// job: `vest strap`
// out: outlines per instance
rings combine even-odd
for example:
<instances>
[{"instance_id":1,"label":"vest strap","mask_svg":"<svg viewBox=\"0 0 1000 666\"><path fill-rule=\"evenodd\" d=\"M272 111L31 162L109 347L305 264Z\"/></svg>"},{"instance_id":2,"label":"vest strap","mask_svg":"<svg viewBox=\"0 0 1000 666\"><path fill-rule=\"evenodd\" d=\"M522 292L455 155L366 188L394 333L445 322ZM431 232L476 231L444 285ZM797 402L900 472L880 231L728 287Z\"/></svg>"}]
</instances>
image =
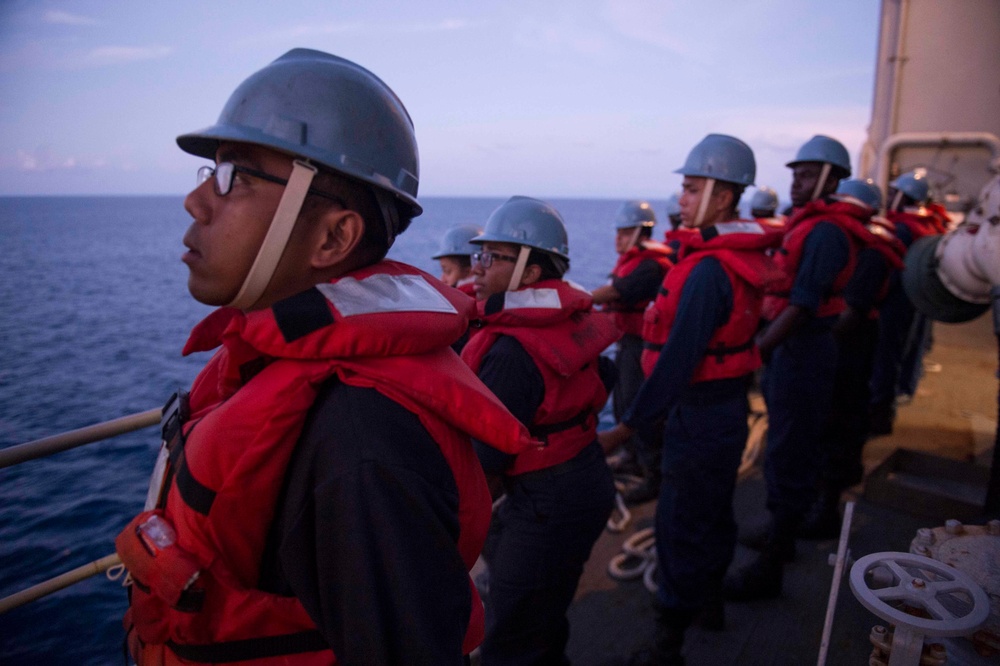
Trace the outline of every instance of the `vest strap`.
<instances>
[{"instance_id":1,"label":"vest strap","mask_svg":"<svg viewBox=\"0 0 1000 666\"><path fill-rule=\"evenodd\" d=\"M181 433L178 439L170 450L169 458L171 467L174 471L173 481L185 503L193 510L203 515L208 515L215 498L216 492L200 483L191 473L186 464L184 449L186 442L186 437Z\"/></svg>"},{"instance_id":2,"label":"vest strap","mask_svg":"<svg viewBox=\"0 0 1000 666\"><path fill-rule=\"evenodd\" d=\"M587 409L570 418L553 424L535 425L530 427L529 432L532 436L545 441L549 435L570 429L577 426L584 426L588 423L593 412Z\"/></svg>"},{"instance_id":3,"label":"vest strap","mask_svg":"<svg viewBox=\"0 0 1000 666\"><path fill-rule=\"evenodd\" d=\"M318 630L309 630L296 633L197 645L179 644L169 640L166 644L176 655L185 660L204 663L227 663L325 650L330 648Z\"/></svg>"}]
</instances>

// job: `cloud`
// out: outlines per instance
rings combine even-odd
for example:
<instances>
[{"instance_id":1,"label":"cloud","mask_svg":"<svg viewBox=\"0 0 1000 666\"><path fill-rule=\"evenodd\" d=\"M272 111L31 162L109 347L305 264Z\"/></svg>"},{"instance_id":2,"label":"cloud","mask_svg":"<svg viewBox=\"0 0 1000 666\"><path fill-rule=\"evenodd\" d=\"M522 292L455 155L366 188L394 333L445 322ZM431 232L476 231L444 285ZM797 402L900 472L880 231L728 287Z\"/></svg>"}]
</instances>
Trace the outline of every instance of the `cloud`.
<instances>
[{"instance_id":1,"label":"cloud","mask_svg":"<svg viewBox=\"0 0 1000 666\"><path fill-rule=\"evenodd\" d=\"M84 55L79 64L86 66L103 66L123 64L134 62L158 59L166 57L174 50L170 47L154 45L146 47L106 46L95 48Z\"/></svg>"},{"instance_id":2,"label":"cloud","mask_svg":"<svg viewBox=\"0 0 1000 666\"><path fill-rule=\"evenodd\" d=\"M66 25L98 25L99 21L88 17L57 10L47 10L43 16L43 21L47 23Z\"/></svg>"},{"instance_id":3,"label":"cloud","mask_svg":"<svg viewBox=\"0 0 1000 666\"><path fill-rule=\"evenodd\" d=\"M296 25L264 35L255 36L250 42L258 43L262 40L271 41L287 41L310 37L343 34L418 34L463 30L476 24L465 19L447 18L439 21L374 25L363 22L345 22Z\"/></svg>"},{"instance_id":4,"label":"cloud","mask_svg":"<svg viewBox=\"0 0 1000 666\"><path fill-rule=\"evenodd\" d=\"M108 166L106 158L82 158L75 156L56 155L50 147L42 145L33 150L17 149L13 155L0 155L0 169L21 172L38 173L98 169Z\"/></svg>"},{"instance_id":5,"label":"cloud","mask_svg":"<svg viewBox=\"0 0 1000 666\"><path fill-rule=\"evenodd\" d=\"M606 38L600 33L575 25L572 21L544 22L534 19L525 19L517 25L514 35L515 44L526 48L554 53L569 53L592 56L606 54L609 45Z\"/></svg>"}]
</instances>

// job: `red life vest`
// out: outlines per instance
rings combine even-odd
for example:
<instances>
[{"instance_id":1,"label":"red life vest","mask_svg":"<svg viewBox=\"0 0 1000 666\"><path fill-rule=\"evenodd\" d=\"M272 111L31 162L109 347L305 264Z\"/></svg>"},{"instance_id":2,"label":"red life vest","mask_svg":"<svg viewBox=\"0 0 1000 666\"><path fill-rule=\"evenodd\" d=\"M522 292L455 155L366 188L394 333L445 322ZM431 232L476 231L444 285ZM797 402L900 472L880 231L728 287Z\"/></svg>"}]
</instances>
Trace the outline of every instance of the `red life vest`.
<instances>
[{"instance_id":1,"label":"red life vest","mask_svg":"<svg viewBox=\"0 0 1000 666\"><path fill-rule=\"evenodd\" d=\"M755 218L757 222L761 224L766 230L773 231L784 232L786 225L786 220L785 216L774 216L776 217Z\"/></svg>"},{"instance_id":2,"label":"red life vest","mask_svg":"<svg viewBox=\"0 0 1000 666\"><path fill-rule=\"evenodd\" d=\"M867 245L877 251L883 256L889 271L879 288L875 301L876 305L868 315L872 319L877 318L878 314L877 306L883 302L890 288L892 272L903 270L906 247L892 232L887 225L874 219L867 227L871 237Z\"/></svg>"},{"instance_id":3,"label":"red life vest","mask_svg":"<svg viewBox=\"0 0 1000 666\"><path fill-rule=\"evenodd\" d=\"M822 222L831 222L844 232L849 242L849 260L835 278L829 294L824 295L815 314L816 318L837 315L847 307L841 294L855 269L858 249L864 245L870 235L865 226L871 216L870 210L849 202L824 199L816 199L797 210L788 218L781 248L775 255L775 260L785 273L784 278L770 289L765 300L762 314L765 320L772 321L789 305L789 297L802 256L806 239L816 225Z\"/></svg>"},{"instance_id":4,"label":"red life vest","mask_svg":"<svg viewBox=\"0 0 1000 666\"><path fill-rule=\"evenodd\" d=\"M473 301L418 269L385 260L276 304L272 309L244 313L230 308L217 309L194 329L183 353L220 348L193 383L190 395L190 417L171 455L173 466L161 506L177 534L177 544L200 564L201 573L194 586L204 602L194 613L173 609L156 594L134 587L126 621L141 639L139 663L189 663L193 661L227 661L251 664L336 664L336 659L298 599L264 592L256 588L266 541L289 460L320 386L333 376L347 385L373 388L417 415L439 447L453 473L459 493L459 532L456 549L470 570L485 540L491 509L490 495L469 436L515 454L531 444L526 431L447 346L462 334L475 311ZM470 580L472 611L463 648L468 653L483 639L483 607Z\"/></svg>"},{"instance_id":5,"label":"red life vest","mask_svg":"<svg viewBox=\"0 0 1000 666\"><path fill-rule=\"evenodd\" d=\"M948 232L951 226L952 221L946 208L939 203L929 202L922 207L922 210L925 211L932 221L932 225L936 230L937 233L943 234Z\"/></svg>"},{"instance_id":6,"label":"red life vest","mask_svg":"<svg viewBox=\"0 0 1000 666\"><path fill-rule=\"evenodd\" d=\"M888 220L894 224L903 226L907 228L914 241L925 236L944 233L941 229L940 221L933 216L929 214L908 210L904 211L889 211L886 216ZM926 211L926 209L916 209L919 211Z\"/></svg>"},{"instance_id":7,"label":"red life vest","mask_svg":"<svg viewBox=\"0 0 1000 666\"><path fill-rule=\"evenodd\" d=\"M598 374L597 359L601 352L621 336L610 313L593 311L590 294L562 280L544 280L524 289L496 294L479 304L483 328L471 338L462 353L462 358L477 373L484 357L499 336L507 335L516 339L534 361L544 381L544 397L528 430L545 444L520 453L507 473L514 475L550 467L571 459L595 439L599 412L607 398L607 392Z\"/></svg>"},{"instance_id":8,"label":"red life vest","mask_svg":"<svg viewBox=\"0 0 1000 666\"><path fill-rule=\"evenodd\" d=\"M667 273L673 264L671 257L674 253L672 249L661 243L647 240L633 246L619 256L615 266L611 273L611 278L624 278L633 272L643 262L647 260L655 261ZM639 336L642 334L643 314L651 299L638 302L631 306L627 306L619 301L609 302L606 309L615 313L615 321L624 334Z\"/></svg>"},{"instance_id":9,"label":"red life vest","mask_svg":"<svg viewBox=\"0 0 1000 666\"><path fill-rule=\"evenodd\" d=\"M471 276L455 285L455 288L471 298L475 299L474 282L474 276Z\"/></svg>"},{"instance_id":10,"label":"red life vest","mask_svg":"<svg viewBox=\"0 0 1000 666\"><path fill-rule=\"evenodd\" d=\"M643 335L642 369L649 376L671 331L683 288L691 271L705 257L714 257L720 262L733 288L733 308L728 320L717 329L710 340L705 356L696 368L691 383L741 376L752 372L761 365L759 352L753 340L759 322L765 287L783 275L765 250L777 247L781 241L781 234L769 231L757 221L738 220L692 230L681 236L680 261L666 276L652 307L647 310Z\"/></svg>"}]
</instances>

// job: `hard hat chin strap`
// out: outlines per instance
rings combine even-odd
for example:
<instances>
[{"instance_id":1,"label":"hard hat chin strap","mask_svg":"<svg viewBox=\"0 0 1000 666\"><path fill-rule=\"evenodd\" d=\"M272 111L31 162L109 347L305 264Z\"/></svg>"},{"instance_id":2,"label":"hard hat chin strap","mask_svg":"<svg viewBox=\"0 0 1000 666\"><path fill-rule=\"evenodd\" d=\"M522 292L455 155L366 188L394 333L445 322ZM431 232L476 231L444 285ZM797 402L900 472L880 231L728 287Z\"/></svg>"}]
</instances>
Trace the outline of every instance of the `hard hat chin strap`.
<instances>
[{"instance_id":1,"label":"hard hat chin strap","mask_svg":"<svg viewBox=\"0 0 1000 666\"><path fill-rule=\"evenodd\" d=\"M385 228L387 241L387 247L392 247L400 225L399 220L399 212L395 202L395 197L389 192L378 187L374 187L373 189L380 210Z\"/></svg>"},{"instance_id":2,"label":"hard hat chin strap","mask_svg":"<svg viewBox=\"0 0 1000 666\"><path fill-rule=\"evenodd\" d=\"M295 160L293 170L257 255L239 291L228 306L245 310L249 309L259 301L272 278L287 244L317 169L304 161Z\"/></svg>"},{"instance_id":3,"label":"hard hat chin strap","mask_svg":"<svg viewBox=\"0 0 1000 666\"><path fill-rule=\"evenodd\" d=\"M705 214L714 189L715 179L713 178L706 178L706 184L701 197L693 226L696 228L700 227L704 219Z\"/></svg>"},{"instance_id":4,"label":"hard hat chin strap","mask_svg":"<svg viewBox=\"0 0 1000 666\"><path fill-rule=\"evenodd\" d=\"M890 207L889 210L896 211L901 202L902 198L904 194L901 190L897 190Z\"/></svg>"},{"instance_id":5,"label":"hard hat chin strap","mask_svg":"<svg viewBox=\"0 0 1000 666\"><path fill-rule=\"evenodd\" d=\"M638 244L641 233L644 227L638 225L634 231L631 238L627 249L634 247Z\"/></svg>"},{"instance_id":6,"label":"hard hat chin strap","mask_svg":"<svg viewBox=\"0 0 1000 666\"><path fill-rule=\"evenodd\" d=\"M832 165L829 163L823 163L821 171L812 195L811 200L815 200L819 198L822 192L830 173Z\"/></svg>"},{"instance_id":7,"label":"hard hat chin strap","mask_svg":"<svg viewBox=\"0 0 1000 666\"><path fill-rule=\"evenodd\" d=\"M506 291L514 291L518 289L531 251L530 247L522 245L520 248L517 260L508 286Z\"/></svg>"}]
</instances>

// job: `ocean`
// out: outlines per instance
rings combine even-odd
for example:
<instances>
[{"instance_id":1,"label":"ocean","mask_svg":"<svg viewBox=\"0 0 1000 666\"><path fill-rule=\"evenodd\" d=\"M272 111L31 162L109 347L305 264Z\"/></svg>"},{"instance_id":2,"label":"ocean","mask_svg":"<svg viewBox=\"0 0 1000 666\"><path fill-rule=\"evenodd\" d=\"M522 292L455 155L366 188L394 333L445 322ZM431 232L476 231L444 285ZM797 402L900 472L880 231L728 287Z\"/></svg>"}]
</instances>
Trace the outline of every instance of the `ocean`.
<instances>
[{"instance_id":1,"label":"ocean","mask_svg":"<svg viewBox=\"0 0 1000 666\"><path fill-rule=\"evenodd\" d=\"M159 197L9 197L0 199L0 448L161 406L174 389L188 386L208 357L204 353L182 358L180 352L190 330L210 309L194 301L186 291L187 269L180 261L183 235L190 221L179 196ZM0 470L0 598L113 552L113 538L142 507L159 440L154 427ZM0 661L4 664L121 664L126 593L120 584L99 576L0 616ZM602 285L615 260L613 221L621 200L551 199L568 224L571 265L567 278L589 289ZM389 256L438 275L433 255L445 230L456 223L484 223L503 198L422 198L425 211L397 241ZM651 201L660 220L655 237L665 229L664 201ZM607 408L601 421L611 422Z\"/></svg>"}]
</instances>

